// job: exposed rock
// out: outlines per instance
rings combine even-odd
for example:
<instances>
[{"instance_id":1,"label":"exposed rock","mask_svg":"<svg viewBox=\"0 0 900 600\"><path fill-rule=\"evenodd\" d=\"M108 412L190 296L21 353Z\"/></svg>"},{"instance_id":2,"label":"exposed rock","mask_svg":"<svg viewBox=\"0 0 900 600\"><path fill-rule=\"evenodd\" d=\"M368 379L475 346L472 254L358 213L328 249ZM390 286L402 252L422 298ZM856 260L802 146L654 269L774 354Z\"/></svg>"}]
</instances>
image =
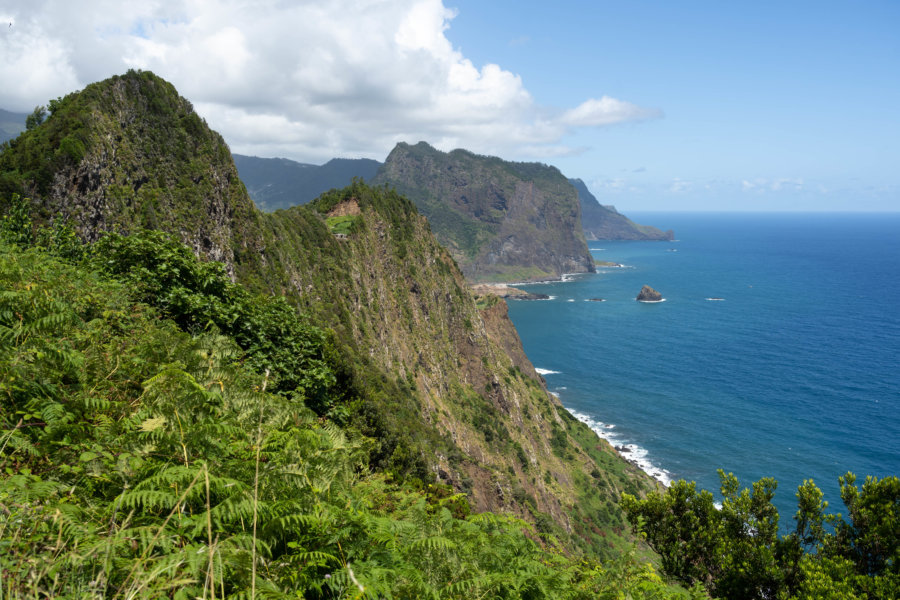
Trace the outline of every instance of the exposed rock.
<instances>
[{"instance_id":1,"label":"exposed rock","mask_svg":"<svg viewBox=\"0 0 900 600\"><path fill-rule=\"evenodd\" d=\"M495 157L477 155L465 150L442 152L421 141L415 145L399 143L386 160L373 182L392 186L412 200L429 221L435 236L449 250L469 281L536 281L560 278L565 273L595 272L594 265L582 232L577 192L558 169L544 164L511 162Z\"/></svg>"},{"instance_id":2,"label":"exposed rock","mask_svg":"<svg viewBox=\"0 0 900 600\"><path fill-rule=\"evenodd\" d=\"M545 294L528 292L514 287L503 284L475 284L469 287L475 296L494 296L505 299L526 300L547 300L551 297Z\"/></svg>"},{"instance_id":3,"label":"exposed rock","mask_svg":"<svg viewBox=\"0 0 900 600\"><path fill-rule=\"evenodd\" d=\"M660 293L648 285L644 285L641 290L636 299L641 302L659 302L663 300L661 293Z\"/></svg>"}]
</instances>

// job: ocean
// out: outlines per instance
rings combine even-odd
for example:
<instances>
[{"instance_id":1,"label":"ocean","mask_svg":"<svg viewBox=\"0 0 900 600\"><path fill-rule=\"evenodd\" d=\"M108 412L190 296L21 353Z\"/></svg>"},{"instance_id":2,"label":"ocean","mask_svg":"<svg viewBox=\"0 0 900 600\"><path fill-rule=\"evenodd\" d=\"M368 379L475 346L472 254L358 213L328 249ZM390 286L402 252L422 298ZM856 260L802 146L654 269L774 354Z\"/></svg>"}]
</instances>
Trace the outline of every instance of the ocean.
<instances>
[{"instance_id":1,"label":"ocean","mask_svg":"<svg viewBox=\"0 0 900 600\"><path fill-rule=\"evenodd\" d=\"M675 231L675 242L588 242L595 260L619 263L622 267L598 268L598 274L567 276L563 282L519 286L552 297L543 301L509 301L510 314L529 357L567 409L661 481L691 480L719 496L718 468L735 473L744 488L762 477L772 476L779 482L775 498L783 529L792 527L798 485L810 478L824 491L832 511L845 513L836 478L851 470L858 477L900 475L900 213L866 214L646 213L632 216L640 222ZM663 293L664 303L641 303L634 300L645 283Z\"/></svg>"}]
</instances>

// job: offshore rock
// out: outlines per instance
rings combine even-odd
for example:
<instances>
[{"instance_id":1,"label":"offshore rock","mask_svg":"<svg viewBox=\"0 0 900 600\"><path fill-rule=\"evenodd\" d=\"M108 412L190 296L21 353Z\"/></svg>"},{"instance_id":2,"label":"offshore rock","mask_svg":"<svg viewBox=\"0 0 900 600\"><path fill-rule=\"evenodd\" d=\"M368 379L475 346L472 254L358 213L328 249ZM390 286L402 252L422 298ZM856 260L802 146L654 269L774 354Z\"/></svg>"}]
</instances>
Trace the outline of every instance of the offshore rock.
<instances>
[{"instance_id":1,"label":"offshore rock","mask_svg":"<svg viewBox=\"0 0 900 600\"><path fill-rule=\"evenodd\" d=\"M644 285L641 290L636 299L641 302L661 302L663 298L660 292L647 285Z\"/></svg>"}]
</instances>

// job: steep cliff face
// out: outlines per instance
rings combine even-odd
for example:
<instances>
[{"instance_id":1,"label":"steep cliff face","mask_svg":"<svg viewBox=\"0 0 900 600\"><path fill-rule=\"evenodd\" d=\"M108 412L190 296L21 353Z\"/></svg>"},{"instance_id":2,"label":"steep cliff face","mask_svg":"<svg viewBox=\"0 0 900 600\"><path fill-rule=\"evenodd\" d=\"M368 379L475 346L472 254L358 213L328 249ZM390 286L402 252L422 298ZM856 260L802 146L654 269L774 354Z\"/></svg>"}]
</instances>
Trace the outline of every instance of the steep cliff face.
<instances>
[{"instance_id":1,"label":"steep cliff face","mask_svg":"<svg viewBox=\"0 0 900 600\"><path fill-rule=\"evenodd\" d=\"M414 146L398 143L373 181L377 184L388 184L410 198L428 219L438 240L449 249L470 281L518 281L557 278L564 273L593 272L594 267L580 227L580 209L574 189L556 168L536 163L513 163L460 150L444 154L421 141Z\"/></svg>"},{"instance_id":2,"label":"steep cliff face","mask_svg":"<svg viewBox=\"0 0 900 600\"><path fill-rule=\"evenodd\" d=\"M32 193L37 216L68 215L86 240L97 239L104 230L146 227L167 231L188 242L199 255L226 262L235 278L255 290L283 294L321 326L329 328L346 367L348 414L357 415L362 432L378 432L372 451L385 464L424 463L430 475L468 493L476 509L511 512L535 523L539 531L559 535L569 546L602 554L618 547L629 535L617 502L621 492L641 493L652 483L573 417L547 392L524 353L501 299L473 298L453 257L432 235L429 224L410 201L390 189L369 187L361 182L327 193L309 205L265 215L255 208L238 180L222 138L207 129L170 85L148 73L131 73L88 87L83 93L68 96L47 122L16 141L0 158L0 180L7 190ZM546 172L546 166L518 166L509 188L497 187L496 202L508 197L509 213L530 215L532 227L548 223L577 224L577 207L548 196L545 183L524 184L520 171ZM67 151L66 139L80 141L73 154ZM526 195L544 200L524 202Z\"/></svg>"},{"instance_id":3,"label":"steep cliff face","mask_svg":"<svg viewBox=\"0 0 900 600\"><path fill-rule=\"evenodd\" d=\"M16 140L0 156L0 194L21 193L38 201L40 213L46 218L62 214L91 242L105 231L130 231L138 227L170 231L200 254L223 263L233 272L236 251L240 253L243 243L239 236L257 216L252 202L248 198L222 137L208 128L187 100L179 96L172 85L150 73L133 72L91 85L53 105L53 112L44 124Z\"/></svg>"},{"instance_id":4,"label":"steep cliff face","mask_svg":"<svg viewBox=\"0 0 900 600\"><path fill-rule=\"evenodd\" d=\"M639 225L620 213L613 206L601 205L580 179L569 179L577 191L582 213L582 225L585 237L589 240L671 240L675 237L671 230L665 232L651 226Z\"/></svg>"}]
</instances>

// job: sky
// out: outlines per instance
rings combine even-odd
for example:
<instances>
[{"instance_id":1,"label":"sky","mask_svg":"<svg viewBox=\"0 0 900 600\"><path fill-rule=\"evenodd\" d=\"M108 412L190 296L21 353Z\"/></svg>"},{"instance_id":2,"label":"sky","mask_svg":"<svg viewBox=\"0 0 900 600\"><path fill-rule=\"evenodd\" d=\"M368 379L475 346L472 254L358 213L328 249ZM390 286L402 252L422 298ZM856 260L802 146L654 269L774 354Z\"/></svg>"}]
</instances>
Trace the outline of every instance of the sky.
<instances>
[{"instance_id":1,"label":"sky","mask_svg":"<svg viewBox=\"0 0 900 600\"><path fill-rule=\"evenodd\" d=\"M396 143L426 141L444 151L461 148L506 159L551 163L569 177L582 178L600 201L625 211L670 210L789 210L900 211L900 1L658 1L607 2L480 0L209 0L118 2L107 0L0 0L0 108L22 112L130 68L150 70L174 84L236 153L321 164L334 157L384 159Z\"/></svg>"}]
</instances>

